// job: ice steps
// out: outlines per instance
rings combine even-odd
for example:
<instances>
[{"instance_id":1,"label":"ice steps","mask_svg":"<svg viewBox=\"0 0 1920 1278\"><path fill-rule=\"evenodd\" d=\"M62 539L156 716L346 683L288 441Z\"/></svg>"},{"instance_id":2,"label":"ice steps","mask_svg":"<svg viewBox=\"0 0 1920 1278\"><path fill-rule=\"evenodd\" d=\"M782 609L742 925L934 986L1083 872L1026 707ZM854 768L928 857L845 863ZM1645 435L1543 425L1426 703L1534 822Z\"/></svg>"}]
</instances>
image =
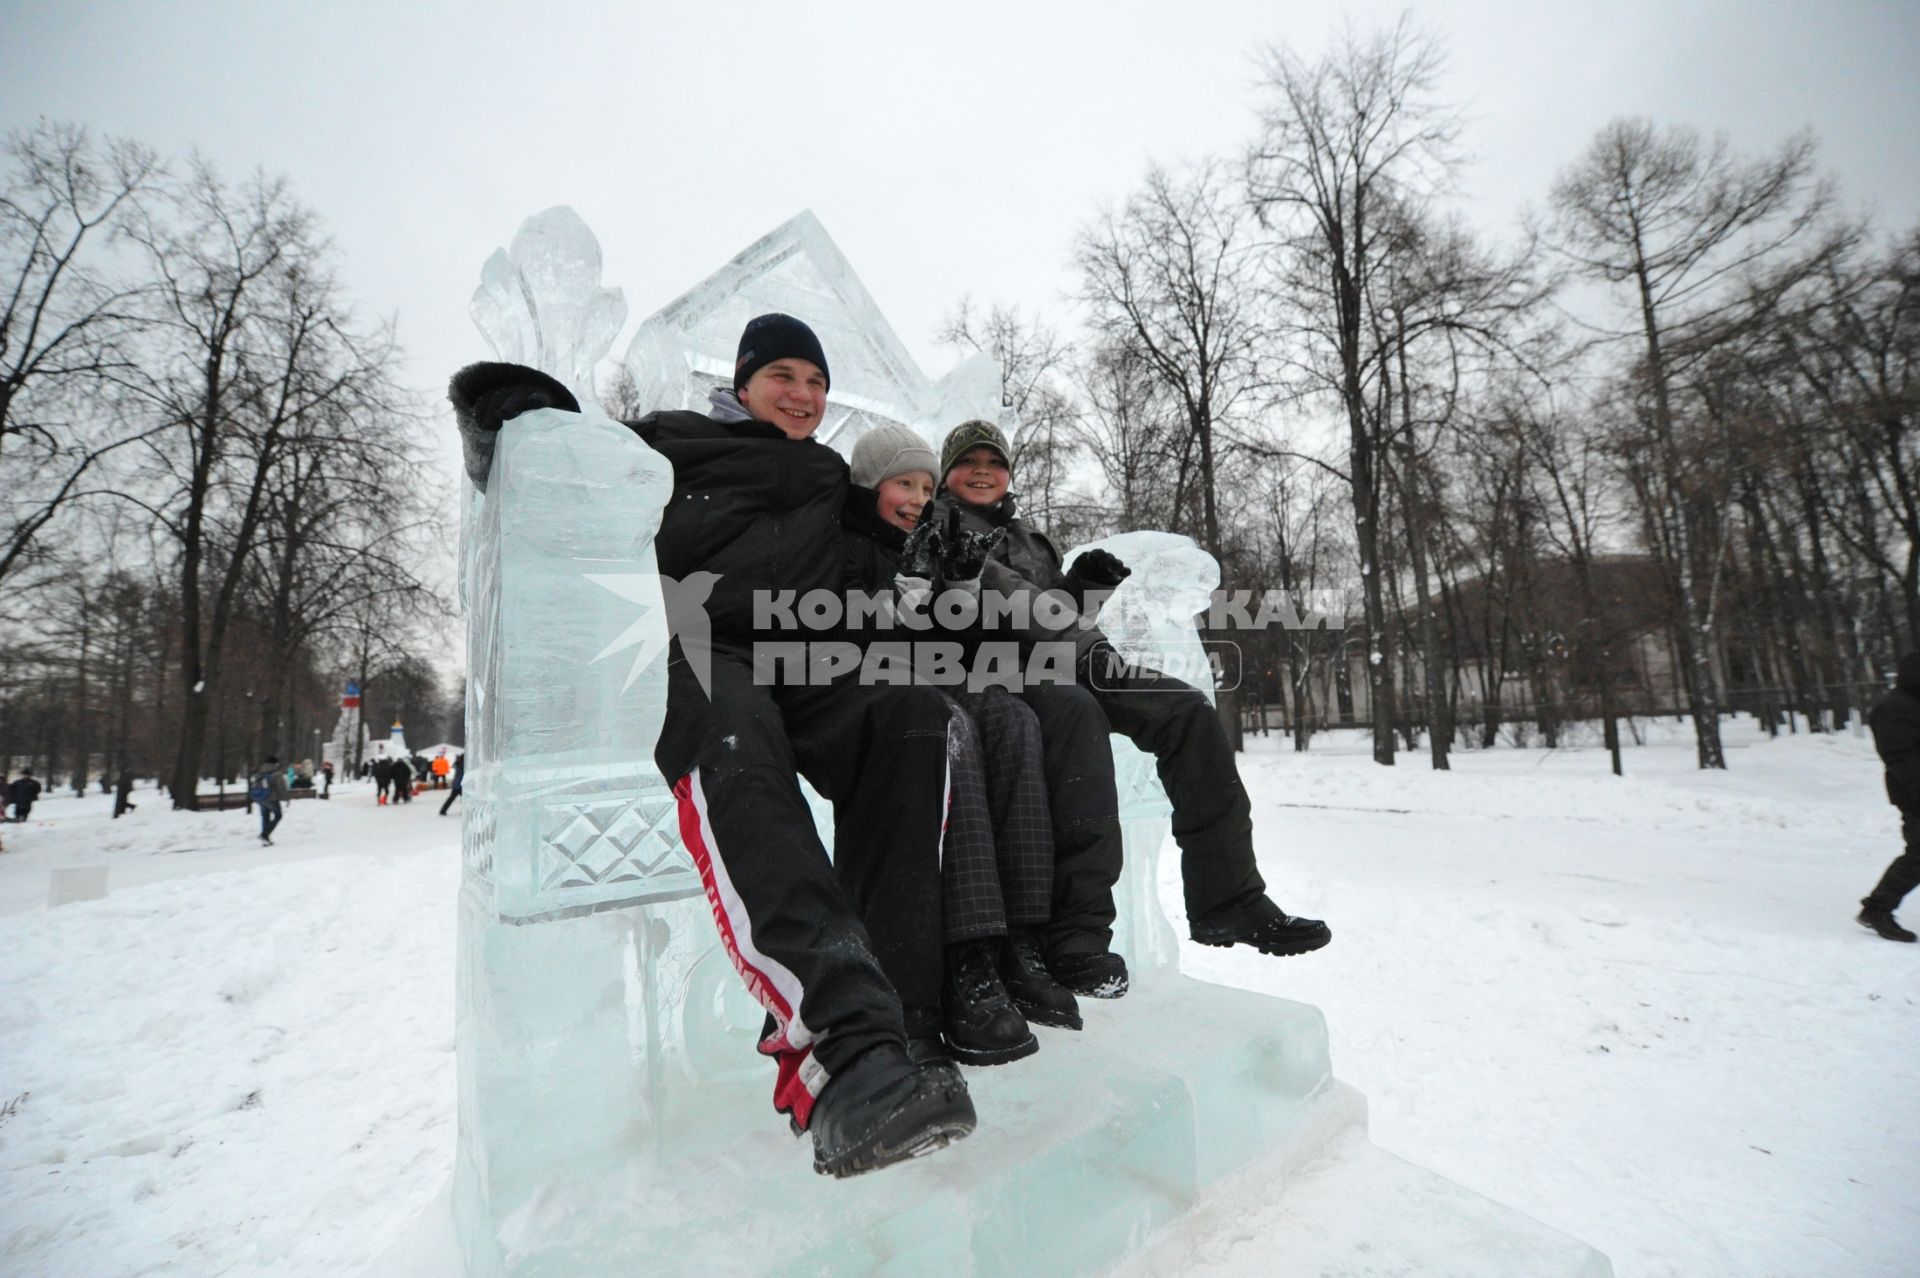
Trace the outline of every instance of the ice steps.
<instances>
[{"instance_id":1,"label":"ice steps","mask_svg":"<svg viewBox=\"0 0 1920 1278\"><path fill-rule=\"evenodd\" d=\"M1560 1275L1599 1278L1612 1272L1604 1256L1553 1229L1377 1149L1366 1139L1365 1099L1330 1075L1324 1019L1316 1008L1162 972L1147 974L1122 1001L1085 1003L1086 1031L1041 1030L1042 1051L1011 1066L966 1071L982 1121L975 1135L926 1159L844 1182L813 1175L809 1152L767 1108L763 1079L715 1095L737 1119L726 1141L690 1141L664 1162L638 1152L617 1166L584 1168L543 1186L500 1226L497 1273L520 1278L566 1278L609 1273L937 1276L1258 1273L1266 1256L1282 1264L1271 1272L1319 1275Z\"/></svg>"}]
</instances>

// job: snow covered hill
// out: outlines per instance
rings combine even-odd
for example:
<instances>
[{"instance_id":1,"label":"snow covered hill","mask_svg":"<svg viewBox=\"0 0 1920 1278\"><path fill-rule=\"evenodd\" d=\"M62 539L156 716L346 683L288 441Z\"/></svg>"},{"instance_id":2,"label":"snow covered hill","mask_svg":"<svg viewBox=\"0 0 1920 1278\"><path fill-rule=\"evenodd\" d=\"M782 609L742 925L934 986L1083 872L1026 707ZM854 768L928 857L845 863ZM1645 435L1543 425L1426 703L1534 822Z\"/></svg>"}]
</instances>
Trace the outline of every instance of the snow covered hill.
<instances>
[{"instance_id":1,"label":"snow covered hill","mask_svg":"<svg viewBox=\"0 0 1920 1278\"><path fill-rule=\"evenodd\" d=\"M1622 1275L1907 1274L1920 1228L1920 1137L1906 1124L1920 1080L1920 949L1878 941L1850 919L1898 839L1869 743L1851 736L1768 739L1739 724L1727 774L1694 772L1689 742L1665 732L1628 753L1624 780L1593 750L1473 752L1437 775L1416 755L1392 771L1371 766L1358 739L1333 734L1296 756L1279 737L1254 741L1246 765L1265 872L1277 901L1334 924L1335 945L1299 961L1184 947L1188 974L1320 1005L1330 1021L1336 1072L1369 1096L1374 1142L1596 1245ZM117 823L104 796L48 796L26 826L5 826L0 888L0 1272L39 1275L339 1274L364 1270L401 1236L448 1179L453 1153L452 955L458 824L429 803L377 809L370 786L346 785L328 802L294 803L272 849L259 848L245 813L174 815L154 795ZM1128 1274L1268 1275L1286 1268L1261 1242L1281 1222L1265 1186L1227 1182L1122 1268ZM45 908L55 871L106 866L106 897ZM1289 1210L1364 1211L1332 1183L1290 1191ZM1162 899L1180 925L1176 856L1167 856ZM1126 1001L1090 1008L1103 1019L1128 1015Z\"/></svg>"}]
</instances>

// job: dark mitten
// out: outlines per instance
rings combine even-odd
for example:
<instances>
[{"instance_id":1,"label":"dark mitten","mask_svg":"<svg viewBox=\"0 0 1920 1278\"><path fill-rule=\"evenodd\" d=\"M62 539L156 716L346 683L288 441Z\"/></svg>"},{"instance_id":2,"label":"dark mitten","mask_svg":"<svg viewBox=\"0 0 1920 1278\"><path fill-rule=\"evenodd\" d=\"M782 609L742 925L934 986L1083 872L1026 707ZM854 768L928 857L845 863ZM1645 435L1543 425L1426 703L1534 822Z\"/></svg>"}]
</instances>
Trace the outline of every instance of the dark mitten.
<instances>
[{"instance_id":1,"label":"dark mitten","mask_svg":"<svg viewBox=\"0 0 1920 1278\"><path fill-rule=\"evenodd\" d=\"M942 564L947 555L947 538L939 520L924 520L910 532L901 548L898 574L931 581L941 575Z\"/></svg>"},{"instance_id":2,"label":"dark mitten","mask_svg":"<svg viewBox=\"0 0 1920 1278\"><path fill-rule=\"evenodd\" d=\"M1131 575L1131 570L1119 559L1107 550L1095 548L1080 555L1066 576L1069 587L1078 595L1088 588L1112 589Z\"/></svg>"},{"instance_id":3,"label":"dark mitten","mask_svg":"<svg viewBox=\"0 0 1920 1278\"><path fill-rule=\"evenodd\" d=\"M949 512L945 541L945 556L942 568L943 579L952 584L977 584L992 553L1006 537L1006 529L998 527L974 531L965 527L960 512L956 509Z\"/></svg>"},{"instance_id":4,"label":"dark mitten","mask_svg":"<svg viewBox=\"0 0 1920 1278\"><path fill-rule=\"evenodd\" d=\"M506 421L537 408L557 408L572 412L580 411L578 401L563 383L536 369L510 363L480 362L461 369L450 382L449 395L461 435L467 473L478 489L485 490L498 432Z\"/></svg>"}]
</instances>

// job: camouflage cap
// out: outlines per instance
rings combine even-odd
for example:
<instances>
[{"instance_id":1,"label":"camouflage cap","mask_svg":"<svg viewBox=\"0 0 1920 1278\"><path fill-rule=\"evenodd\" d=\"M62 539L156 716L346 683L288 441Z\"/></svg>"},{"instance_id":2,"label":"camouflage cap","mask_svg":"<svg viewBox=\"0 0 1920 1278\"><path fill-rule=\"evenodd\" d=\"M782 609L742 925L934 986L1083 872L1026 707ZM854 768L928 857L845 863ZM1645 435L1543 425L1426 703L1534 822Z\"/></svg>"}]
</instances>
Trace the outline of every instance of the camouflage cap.
<instances>
[{"instance_id":1,"label":"camouflage cap","mask_svg":"<svg viewBox=\"0 0 1920 1278\"><path fill-rule=\"evenodd\" d=\"M998 452L1007 465L1010 477L1013 469L1013 461L1006 437L998 427L987 421L976 419L961 423L949 433L941 448L941 478L962 455L977 447L989 447Z\"/></svg>"}]
</instances>

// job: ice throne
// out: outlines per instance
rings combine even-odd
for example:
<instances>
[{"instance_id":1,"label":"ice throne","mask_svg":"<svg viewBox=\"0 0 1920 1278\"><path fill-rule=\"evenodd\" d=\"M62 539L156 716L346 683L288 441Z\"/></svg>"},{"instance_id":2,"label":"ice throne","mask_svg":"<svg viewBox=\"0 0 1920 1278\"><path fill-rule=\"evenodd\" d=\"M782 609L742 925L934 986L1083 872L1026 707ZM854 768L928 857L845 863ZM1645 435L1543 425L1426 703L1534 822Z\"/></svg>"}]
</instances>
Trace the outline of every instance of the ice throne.
<instances>
[{"instance_id":1,"label":"ice throne","mask_svg":"<svg viewBox=\"0 0 1920 1278\"><path fill-rule=\"evenodd\" d=\"M464 497L462 590L468 616L468 758L458 952L459 1131L452 1212L468 1275L713 1272L1080 1273L1103 1267L1190 1208L1205 1184L1254 1159L1296 1168L1364 1124L1364 1102L1330 1077L1324 1021L1314 1008L1203 985L1176 975L1176 940L1158 903L1157 868L1169 814L1150 761L1116 737L1128 851L1115 941L1137 974L1134 994L1094 1011L1084 1035L1048 1035L1041 1054L1019 1067L973 1074L982 1130L940 1158L844 1184L817 1179L769 1109L770 1066L753 1051L761 1019L719 947L695 869L678 840L673 800L650 760L664 709L665 625L651 542L672 484L667 464L600 409L595 377L627 314L621 292L601 286L599 244L570 209L539 214L486 263L471 312L497 358L539 366L574 388L582 413L532 412L503 429L488 489ZM976 357L936 384L921 375L817 221L802 213L644 323L621 364L631 401L652 408L703 406L709 386L730 382L734 340L747 317L773 309L799 314L819 331L833 364L834 390L821 438L842 451L882 420L911 426L932 442L965 417L996 418L1013 431L992 361ZM1190 622L1218 578L1213 562L1184 538L1134 532L1108 543L1137 569L1105 616L1120 646L1198 644Z\"/></svg>"}]
</instances>

